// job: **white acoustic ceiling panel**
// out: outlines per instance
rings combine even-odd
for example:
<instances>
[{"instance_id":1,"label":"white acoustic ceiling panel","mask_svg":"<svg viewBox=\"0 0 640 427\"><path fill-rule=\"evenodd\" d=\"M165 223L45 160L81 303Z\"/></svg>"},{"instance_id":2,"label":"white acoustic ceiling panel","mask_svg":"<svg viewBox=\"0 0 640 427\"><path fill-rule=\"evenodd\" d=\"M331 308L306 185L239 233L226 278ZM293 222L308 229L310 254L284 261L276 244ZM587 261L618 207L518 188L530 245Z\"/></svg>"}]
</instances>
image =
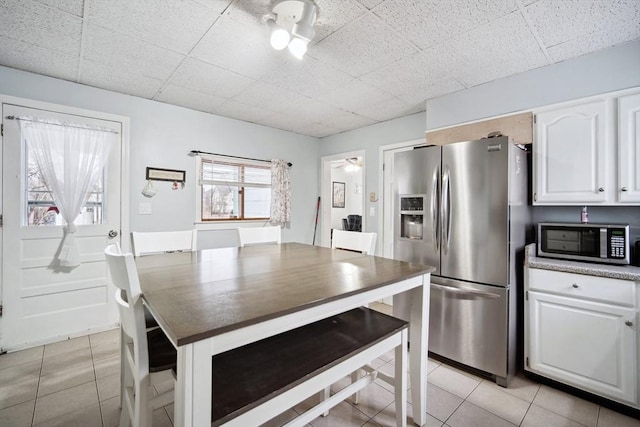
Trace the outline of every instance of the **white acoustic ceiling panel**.
<instances>
[{"instance_id":1,"label":"white acoustic ceiling panel","mask_svg":"<svg viewBox=\"0 0 640 427\"><path fill-rule=\"evenodd\" d=\"M225 98L231 98L240 93L252 84L254 80L245 76L196 59L189 59L182 64L171 80L174 84L194 90L200 91Z\"/></svg>"},{"instance_id":2,"label":"white acoustic ceiling panel","mask_svg":"<svg viewBox=\"0 0 640 427\"><path fill-rule=\"evenodd\" d=\"M184 59L184 55L142 40L93 24L87 24L84 49L84 58L99 63L120 68L131 74L148 76L163 80L168 79Z\"/></svg>"},{"instance_id":3,"label":"white acoustic ceiling panel","mask_svg":"<svg viewBox=\"0 0 640 427\"><path fill-rule=\"evenodd\" d=\"M314 36L302 61L292 56L287 49L276 51L270 47L267 21L277 0L0 0L0 65L20 69L171 104L318 137L346 131L423 110L428 99L624 43L640 39L640 0L315 0L319 11Z\"/></svg>"},{"instance_id":4,"label":"white acoustic ceiling panel","mask_svg":"<svg viewBox=\"0 0 640 427\"><path fill-rule=\"evenodd\" d=\"M224 103L227 99L218 96L190 89L171 84L162 89L155 99L162 102L173 104L196 110L212 113L217 113L217 108Z\"/></svg>"},{"instance_id":5,"label":"white acoustic ceiling panel","mask_svg":"<svg viewBox=\"0 0 640 427\"><path fill-rule=\"evenodd\" d=\"M194 1L168 0L157 1L153 0L87 0L88 10L87 18L92 22L108 28L115 29L135 37L164 47L183 54L188 53L219 16L230 1L212 1L200 3Z\"/></svg>"},{"instance_id":6,"label":"white acoustic ceiling panel","mask_svg":"<svg viewBox=\"0 0 640 427\"><path fill-rule=\"evenodd\" d=\"M370 13L366 13L365 15L334 33L309 49L308 55L327 63L353 76L357 77L394 62L408 55L417 53L417 49L377 17Z\"/></svg>"},{"instance_id":7,"label":"white acoustic ceiling panel","mask_svg":"<svg viewBox=\"0 0 640 427\"><path fill-rule=\"evenodd\" d=\"M18 0L3 0L0 4L0 36L18 40L33 45L78 57L80 53L82 23L81 19L37 2Z\"/></svg>"}]
</instances>

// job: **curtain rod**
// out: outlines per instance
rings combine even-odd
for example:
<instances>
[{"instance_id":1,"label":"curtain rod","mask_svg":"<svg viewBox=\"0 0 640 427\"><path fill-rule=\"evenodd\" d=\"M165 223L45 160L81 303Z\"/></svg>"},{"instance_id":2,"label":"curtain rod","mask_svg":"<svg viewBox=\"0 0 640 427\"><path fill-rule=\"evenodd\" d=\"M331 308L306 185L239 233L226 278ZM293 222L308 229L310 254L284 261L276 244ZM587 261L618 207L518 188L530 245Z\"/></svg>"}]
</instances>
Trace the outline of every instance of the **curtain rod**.
<instances>
[{"instance_id":1,"label":"curtain rod","mask_svg":"<svg viewBox=\"0 0 640 427\"><path fill-rule=\"evenodd\" d=\"M76 125L72 125L60 123L54 123L44 120L30 119L22 117L18 117L11 115L9 115L4 118L11 120L26 121L38 123L43 123L57 126L75 128L93 130L105 132L109 133L120 134L117 131L105 128L99 127L84 126Z\"/></svg>"},{"instance_id":2,"label":"curtain rod","mask_svg":"<svg viewBox=\"0 0 640 427\"><path fill-rule=\"evenodd\" d=\"M215 153L207 152L196 150L191 150L188 154L190 157L194 157L201 154L204 154L217 156L235 158L240 159L257 161L261 162L270 163L270 161L268 160L258 159L245 157L228 155ZM290 167L293 165L290 161L286 164Z\"/></svg>"}]
</instances>

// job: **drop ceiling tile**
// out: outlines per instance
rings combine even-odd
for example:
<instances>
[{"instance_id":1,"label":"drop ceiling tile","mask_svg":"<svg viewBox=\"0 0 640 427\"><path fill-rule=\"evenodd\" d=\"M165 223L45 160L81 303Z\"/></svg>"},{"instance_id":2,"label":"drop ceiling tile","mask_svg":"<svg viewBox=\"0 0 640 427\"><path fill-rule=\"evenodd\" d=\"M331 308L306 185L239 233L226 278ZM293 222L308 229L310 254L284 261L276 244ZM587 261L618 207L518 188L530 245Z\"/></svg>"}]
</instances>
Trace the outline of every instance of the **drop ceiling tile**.
<instances>
[{"instance_id":1,"label":"drop ceiling tile","mask_svg":"<svg viewBox=\"0 0 640 427\"><path fill-rule=\"evenodd\" d=\"M374 124L376 121L370 118L350 112L343 112L334 116L330 115L317 118L317 122L336 129L342 132Z\"/></svg>"},{"instance_id":2,"label":"drop ceiling tile","mask_svg":"<svg viewBox=\"0 0 640 427\"><path fill-rule=\"evenodd\" d=\"M296 123L287 115L280 113L275 113L263 119L259 120L258 123L270 127L293 132L294 126L298 128L303 127L311 123L309 120L303 123Z\"/></svg>"},{"instance_id":3,"label":"drop ceiling tile","mask_svg":"<svg viewBox=\"0 0 640 427\"><path fill-rule=\"evenodd\" d=\"M3 0L0 4L0 35L37 46L71 55L78 55L80 50L82 22L80 18L72 16L67 13L56 10L42 4L27 0Z\"/></svg>"},{"instance_id":4,"label":"drop ceiling tile","mask_svg":"<svg viewBox=\"0 0 640 427\"><path fill-rule=\"evenodd\" d=\"M78 69L78 58L55 51L16 40L0 36L0 64L9 67L59 78L72 81L76 81Z\"/></svg>"},{"instance_id":5,"label":"drop ceiling tile","mask_svg":"<svg viewBox=\"0 0 640 427\"><path fill-rule=\"evenodd\" d=\"M422 49L428 48L464 33L480 25L516 10L517 6L514 0L386 0L372 11L389 24L392 28Z\"/></svg>"},{"instance_id":6,"label":"drop ceiling tile","mask_svg":"<svg viewBox=\"0 0 640 427\"><path fill-rule=\"evenodd\" d=\"M220 105L225 102L226 99L213 95L170 84L162 89L160 93L156 95L155 100L167 103L181 106L192 109L211 113L215 113Z\"/></svg>"},{"instance_id":7,"label":"drop ceiling tile","mask_svg":"<svg viewBox=\"0 0 640 427\"><path fill-rule=\"evenodd\" d=\"M553 61L556 62L575 57L629 41L640 37L640 25L634 24L629 25L621 25L614 31L607 30L593 33L556 45L547 49L547 51Z\"/></svg>"},{"instance_id":8,"label":"drop ceiling tile","mask_svg":"<svg viewBox=\"0 0 640 427\"><path fill-rule=\"evenodd\" d=\"M125 32L134 37L184 54L188 53L201 38L229 4L229 0L212 0L207 3L211 7L189 0L164 0L160 1L150 0L121 0L99 1L89 1L87 16L90 21L105 27Z\"/></svg>"},{"instance_id":9,"label":"drop ceiling tile","mask_svg":"<svg viewBox=\"0 0 640 427\"><path fill-rule=\"evenodd\" d=\"M228 7L224 13L224 16L228 17L238 22L250 25L263 25L264 23L263 18L271 13L272 0L236 0Z\"/></svg>"},{"instance_id":10,"label":"drop ceiling tile","mask_svg":"<svg viewBox=\"0 0 640 427\"><path fill-rule=\"evenodd\" d=\"M385 0L358 0L359 4L360 3L369 9L371 9L383 2Z\"/></svg>"},{"instance_id":11,"label":"drop ceiling tile","mask_svg":"<svg viewBox=\"0 0 640 427\"><path fill-rule=\"evenodd\" d=\"M159 79L166 79L173 73L185 57L182 55L121 33L97 25L87 24L86 29L84 51L84 57L93 61L120 67L126 69L129 73L147 75Z\"/></svg>"},{"instance_id":12,"label":"drop ceiling tile","mask_svg":"<svg viewBox=\"0 0 640 427\"><path fill-rule=\"evenodd\" d=\"M256 123L260 123L260 121L265 120L277 113L275 113L269 110L263 108L241 103L231 99L220 105L216 110L216 114L248 122Z\"/></svg>"},{"instance_id":13,"label":"drop ceiling tile","mask_svg":"<svg viewBox=\"0 0 640 427\"><path fill-rule=\"evenodd\" d=\"M290 58L287 51L276 51L270 47L269 36L265 26L261 24L247 24L238 22L226 16L222 16L213 27L193 50L192 56L223 68L257 79L262 77L277 68Z\"/></svg>"},{"instance_id":14,"label":"drop ceiling tile","mask_svg":"<svg viewBox=\"0 0 640 427\"><path fill-rule=\"evenodd\" d=\"M336 88L332 91L319 97L320 100L328 104L347 111L358 113L361 109L365 108L372 103L378 104L385 100L391 100L393 96L385 91L374 87L359 80L354 80L344 85Z\"/></svg>"},{"instance_id":15,"label":"drop ceiling tile","mask_svg":"<svg viewBox=\"0 0 640 427\"><path fill-rule=\"evenodd\" d=\"M85 59L82 61L81 70L80 83L96 87L126 94L146 98L151 100L161 87L164 81L152 77L131 73L125 68L119 66L107 65Z\"/></svg>"},{"instance_id":16,"label":"drop ceiling tile","mask_svg":"<svg viewBox=\"0 0 640 427\"><path fill-rule=\"evenodd\" d=\"M331 126L321 123L317 123L313 122L299 127L294 126L292 129L293 132L318 138L321 138L338 133L339 130Z\"/></svg>"},{"instance_id":17,"label":"drop ceiling tile","mask_svg":"<svg viewBox=\"0 0 640 427\"><path fill-rule=\"evenodd\" d=\"M450 75L451 71L447 66L447 60L443 61L443 56L440 51L440 47L435 48L431 48L393 63L360 77L361 80L371 85L384 90L397 96L409 92L423 92L434 83L443 79Z\"/></svg>"},{"instance_id":18,"label":"drop ceiling tile","mask_svg":"<svg viewBox=\"0 0 640 427\"><path fill-rule=\"evenodd\" d=\"M235 101L245 104L260 108L264 108L271 111L281 113L287 110L293 105L306 102L308 98L302 95L272 85L261 81L257 81L234 98Z\"/></svg>"},{"instance_id":19,"label":"drop ceiling tile","mask_svg":"<svg viewBox=\"0 0 640 427\"><path fill-rule=\"evenodd\" d=\"M406 103L412 105L421 105L423 109L426 101L426 100L450 93L465 89L466 87L457 80L447 78L432 84L427 84L419 87L419 89L396 93L397 97Z\"/></svg>"},{"instance_id":20,"label":"drop ceiling tile","mask_svg":"<svg viewBox=\"0 0 640 427\"><path fill-rule=\"evenodd\" d=\"M196 91L201 91L213 95L225 98L231 98L244 90L252 84L254 80L241 74L235 73L193 58L188 58L175 73L171 79L171 83Z\"/></svg>"},{"instance_id":21,"label":"drop ceiling tile","mask_svg":"<svg viewBox=\"0 0 640 427\"><path fill-rule=\"evenodd\" d=\"M341 86L354 79L353 77L329 65L316 60L310 57L306 57L302 62L295 59L291 60L265 77L262 81L311 97L316 97L333 89L337 86Z\"/></svg>"},{"instance_id":22,"label":"drop ceiling tile","mask_svg":"<svg viewBox=\"0 0 640 427\"><path fill-rule=\"evenodd\" d=\"M545 46L550 47L590 34L602 31L612 32L620 26L627 28L632 25L638 26L640 19L640 2L636 0L619 0L614 2L598 0L542 0L529 6L525 9Z\"/></svg>"},{"instance_id":23,"label":"drop ceiling tile","mask_svg":"<svg viewBox=\"0 0 640 427\"><path fill-rule=\"evenodd\" d=\"M377 102L373 101L366 106L363 106L358 109L358 114L379 121L384 121L410 114L415 112L415 105L408 104L397 98L394 97L390 99L386 99L381 102Z\"/></svg>"},{"instance_id":24,"label":"drop ceiling tile","mask_svg":"<svg viewBox=\"0 0 640 427\"><path fill-rule=\"evenodd\" d=\"M347 24L367 13L367 9L358 3L352 1L336 0L323 0L316 3L319 5L319 12L315 27L316 33L313 42L318 42Z\"/></svg>"},{"instance_id":25,"label":"drop ceiling tile","mask_svg":"<svg viewBox=\"0 0 640 427\"><path fill-rule=\"evenodd\" d=\"M390 27L377 17L368 12L363 17L352 22L310 48L307 54L312 57L329 64L353 76L357 77L389 64L409 55L413 54L417 51L411 44L399 37Z\"/></svg>"},{"instance_id":26,"label":"drop ceiling tile","mask_svg":"<svg viewBox=\"0 0 640 427\"><path fill-rule=\"evenodd\" d=\"M523 71L537 68L548 64L547 60L520 12L515 12L465 34L446 44L446 50L452 53L456 56L448 60L453 64L451 76L467 86L473 86Z\"/></svg>"},{"instance_id":27,"label":"drop ceiling tile","mask_svg":"<svg viewBox=\"0 0 640 427\"><path fill-rule=\"evenodd\" d=\"M84 0L36 0L38 2L72 14L82 18L83 15L83 10Z\"/></svg>"}]
</instances>

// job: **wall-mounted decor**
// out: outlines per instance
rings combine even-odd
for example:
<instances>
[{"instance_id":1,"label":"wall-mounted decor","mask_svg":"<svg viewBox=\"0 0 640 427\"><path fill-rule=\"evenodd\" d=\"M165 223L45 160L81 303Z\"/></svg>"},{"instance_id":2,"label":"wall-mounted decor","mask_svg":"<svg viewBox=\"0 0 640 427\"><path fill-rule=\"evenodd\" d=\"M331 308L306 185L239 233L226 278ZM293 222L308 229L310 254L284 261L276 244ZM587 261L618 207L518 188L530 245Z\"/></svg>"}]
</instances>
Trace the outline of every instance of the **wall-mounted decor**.
<instances>
[{"instance_id":1,"label":"wall-mounted decor","mask_svg":"<svg viewBox=\"0 0 640 427\"><path fill-rule=\"evenodd\" d=\"M182 170L163 169L147 167L146 170L146 179L149 180L163 181L178 182L184 183L186 179L186 171Z\"/></svg>"},{"instance_id":2,"label":"wall-mounted decor","mask_svg":"<svg viewBox=\"0 0 640 427\"><path fill-rule=\"evenodd\" d=\"M332 191L332 208L345 208L345 182L333 182Z\"/></svg>"}]
</instances>

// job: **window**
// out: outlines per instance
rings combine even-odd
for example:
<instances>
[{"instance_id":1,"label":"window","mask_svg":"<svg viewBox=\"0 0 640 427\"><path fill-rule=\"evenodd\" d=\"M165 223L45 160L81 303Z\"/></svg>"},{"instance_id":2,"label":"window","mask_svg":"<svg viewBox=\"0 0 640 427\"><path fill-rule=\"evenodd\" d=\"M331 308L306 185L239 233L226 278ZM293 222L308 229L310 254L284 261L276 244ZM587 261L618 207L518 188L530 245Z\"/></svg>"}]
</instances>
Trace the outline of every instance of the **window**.
<instances>
[{"instance_id":1,"label":"window","mask_svg":"<svg viewBox=\"0 0 640 427\"><path fill-rule=\"evenodd\" d=\"M271 189L271 168L268 163L243 160L239 161L230 158L218 157L208 157L202 156L200 160L200 221L256 220L268 220L270 215Z\"/></svg>"},{"instance_id":2,"label":"window","mask_svg":"<svg viewBox=\"0 0 640 427\"><path fill-rule=\"evenodd\" d=\"M29 226L38 226L65 225L65 222L53 200L53 194L47 187L41 172L34 157L26 147L27 158L26 179L27 186L25 186L26 194L26 212L25 224ZM103 176L101 176L90 193L87 201L81 211L79 216L75 220L75 225L99 224L103 224L103 205L104 195Z\"/></svg>"}]
</instances>

